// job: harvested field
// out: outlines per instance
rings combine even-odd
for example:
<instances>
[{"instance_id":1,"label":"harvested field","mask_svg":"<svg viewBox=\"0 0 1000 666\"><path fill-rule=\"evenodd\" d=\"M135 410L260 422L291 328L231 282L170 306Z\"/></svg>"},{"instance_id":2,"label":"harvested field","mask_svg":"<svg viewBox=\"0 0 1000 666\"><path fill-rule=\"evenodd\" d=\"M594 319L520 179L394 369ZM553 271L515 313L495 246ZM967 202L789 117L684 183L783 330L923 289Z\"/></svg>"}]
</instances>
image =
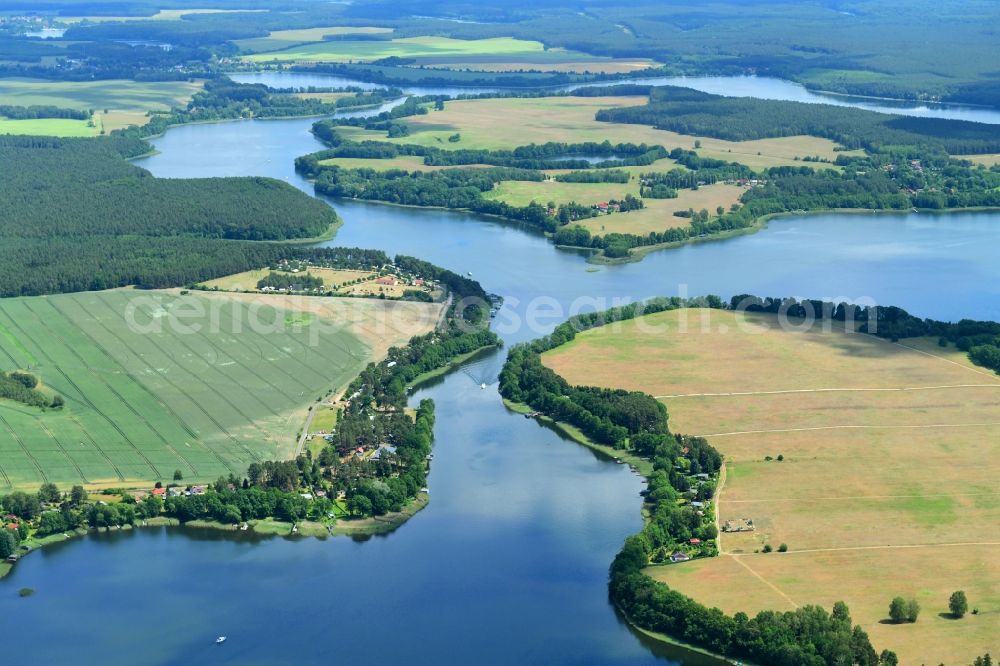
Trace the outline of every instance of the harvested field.
<instances>
[{"instance_id":1,"label":"harvested field","mask_svg":"<svg viewBox=\"0 0 1000 666\"><path fill-rule=\"evenodd\" d=\"M774 316L691 309L664 313L583 333L575 341L545 355L545 363L572 382L641 390L659 397L669 408L673 431L706 436L726 457L726 480L718 501L720 521L752 517L755 532L721 535L722 557L680 565L650 568L653 575L710 606L747 612L845 600L878 647L896 650L903 663L965 663L995 646L988 643L1000 630L1000 494L994 481L1000 472L1000 376L971 365L963 353L920 338L899 344L837 328L783 331ZM891 597L917 597L924 609L916 625L883 625ZM959 621L942 618L950 592L963 588L980 614ZM754 553L765 544L788 544L789 553Z\"/></svg>"}]
</instances>

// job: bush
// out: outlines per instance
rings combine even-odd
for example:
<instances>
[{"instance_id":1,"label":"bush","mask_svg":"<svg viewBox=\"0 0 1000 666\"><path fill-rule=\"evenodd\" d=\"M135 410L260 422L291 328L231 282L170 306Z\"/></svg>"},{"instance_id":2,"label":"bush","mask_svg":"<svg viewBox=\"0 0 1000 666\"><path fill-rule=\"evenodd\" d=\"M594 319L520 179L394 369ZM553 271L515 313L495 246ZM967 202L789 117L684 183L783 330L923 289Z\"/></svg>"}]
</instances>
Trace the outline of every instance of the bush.
<instances>
[{"instance_id":1,"label":"bush","mask_svg":"<svg viewBox=\"0 0 1000 666\"><path fill-rule=\"evenodd\" d=\"M907 608L906 617L907 621L911 623L916 622L920 612L920 604L914 599L912 599L907 602Z\"/></svg>"},{"instance_id":2,"label":"bush","mask_svg":"<svg viewBox=\"0 0 1000 666\"><path fill-rule=\"evenodd\" d=\"M777 551L783 553L788 551L788 547L786 543L781 543Z\"/></svg>"},{"instance_id":3,"label":"bush","mask_svg":"<svg viewBox=\"0 0 1000 666\"><path fill-rule=\"evenodd\" d=\"M768 553L772 552L772 548L770 544L765 544L762 549L763 554L764 553Z\"/></svg>"},{"instance_id":4,"label":"bush","mask_svg":"<svg viewBox=\"0 0 1000 666\"><path fill-rule=\"evenodd\" d=\"M901 597L896 596L890 603L889 612L889 619L894 623L903 623L906 619L906 601Z\"/></svg>"},{"instance_id":5,"label":"bush","mask_svg":"<svg viewBox=\"0 0 1000 666\"><path fill-rule=\"evenodd\" d=\"M966 595L963 591L956 591L949 597L949 608L953 616L960 618L964 616L968 610L968 603Z\"/></svg>"}]
</instances>

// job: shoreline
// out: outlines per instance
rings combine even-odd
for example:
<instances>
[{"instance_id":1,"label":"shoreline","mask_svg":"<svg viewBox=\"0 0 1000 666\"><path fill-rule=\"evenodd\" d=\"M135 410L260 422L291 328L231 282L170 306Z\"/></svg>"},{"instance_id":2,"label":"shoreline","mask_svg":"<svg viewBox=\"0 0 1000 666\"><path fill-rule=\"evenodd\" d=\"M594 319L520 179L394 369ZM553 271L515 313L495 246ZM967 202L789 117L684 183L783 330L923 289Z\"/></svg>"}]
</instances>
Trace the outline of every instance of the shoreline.
<instances>
[{"instance_id":1,"label":"shoreline","mask_svg":"<svg viewBox=\"0 0 1000 666\"><path fill-rule=\"evenodd\" d=\"M757 233L768 228L770 220L792 217L807 217L821 215L872 215L953 214L987 212L1000 212L1000 207L972 207L937 209L913 208L904 210L890 209L829 209L772 213L762 216L746 227L670 242L636 246L630 249L629 255L619 258L607 258L601 248L557 244L552 241L553 235L526 225L522 222L498 215L477 212L467 208L450 208L442 206L425 206L346 197L335 197L314 192L315 196L330 199L412 209L435 210L468 214L499 221L504 224L513 226L532 235L541 235L557 249L572 251L587 251L591 253L585 262L596 265L616 265L639 262L649 253L704 243L709 243Z\"/></svg>"},{"instance_id":2,"label":"shoreline","mask_svg":"<svg viewBox=\"0 0 1000 666\"><path fill-rule=\"evenodd\" d=\"M423 373L412 380L407 388L410 394L421 388L422 385L432 380L447 374L456 369L466 362L476 357L481 354L485 354L490 351L500 349L502 345L496 344L494 345L488 345L455 357L445 365L440 368Z\"/></svg>"},{"instance_id":3,"label":"shoreline","mask_svg":"<svg viewBox=\"0 0 1000 666\"><path fill-rule=\"evenodd\" d=\"M587 259L587 263L598 265L615 265L639 262L648 254L659 251L674 249L686 246L726 240L741 236L755 234L768 228L770 222L774 220L795 217L803 218L824 215L843 215L847 216L876 215L909 215L924 214L933 215L1000 212L1000 207L966 207L964 208L932 209L923 208L902 210L890 209L828 209L808 211L794 211L768 214L759 218L750 226L673 242L637 246L633 248L628 256L620 258L607 258L603 254L596 252ZM577 250L595 250L595 248L555 245L561 248Z\"/></svg>"},{"instance_id":4,"label":"shoreline","mask_svg":"<svg viewBox=\"0 0 1000 666\"><path fill-rule=\"evenodd\" d=\"M576 443L610 458L626 463L646 481L653 470L653 463L636 455L594 442L573 426L554 419L546 415L541 414L531 418L558 431ZM709 659L719 666L730 666L737 663L721 655L678 640L668 635L648 630L636 624L618 605L614 604L618 613L632 629L652 640L683 651L692 653ZM503 404L510 412L527 416L536 412L530 406L503 398ZM649 516L643 499L641 509L644 524L648 522Z\"/></svg>"},{"instance_id":5,"label":"shoreline","mask_svg":"<svg viewBox=\"0 0 1000 666\"><path fill-rule=\"evenodd\" d=\"M352 75L333 74L328 72L308 72L302 69L279 68L289 65L300 66L295 60L285 61L261 61L254 69L239 69L225 70L223 74L248 74L286 71L292 73L319 74L356 81L361 83L403 88L407 86L418 87L451 87L459 89L467 88L472 89L487 87L496 88L504 92L573 92L560 90L569 86L590 87L628 84L637 79L662 78L771 78L800 86L809 92L828 96L914 105L925 104L945 110L967 108L1000 111L1000 107L958 100L943 101L939 98L905 97L890 97L829 90L803 81L779 76L763 76L745 71L739 74L724 70L682 70L682 74L667 64L626 73L602 74L610 78L604 79L600 73L590 73L591 80L574 83L527 86L507 86L500 83L473 83L427 84L412 81L389 83L374 80L363 70ZM497 74L486 70L475 70L483 74ZM543 69L531 73L548 74ZM455 71L442 66L441 71Z\"/></svg>"},{"instance_id":6,"label":"shoreline","mask_svg":"<svg viewBox=\"0 0 1000 666\"><path fill-rule=\"evenodd\" d=\"M140 521L135 524L104 528L85 527L36 539L32 537L21 543L31 549L20 553L17 561L52 544L67 542L99 533L161 527L176 528L180 530L210 530L259 538L280 537L292 539L306 538L351 537L361 537L387 534L399 528L428 505L430 500L428 492L420 492L403 510L374 517L355 520L339 519L332 525L303 520L295 524L270 518L247 521L248 528L245 532L239 525L226 524L210 520L195 520L184 522L172 517L161 516ZM4 561L0 563L0 582L13 571L17 564Z\"/></svg>"}]
</instances>

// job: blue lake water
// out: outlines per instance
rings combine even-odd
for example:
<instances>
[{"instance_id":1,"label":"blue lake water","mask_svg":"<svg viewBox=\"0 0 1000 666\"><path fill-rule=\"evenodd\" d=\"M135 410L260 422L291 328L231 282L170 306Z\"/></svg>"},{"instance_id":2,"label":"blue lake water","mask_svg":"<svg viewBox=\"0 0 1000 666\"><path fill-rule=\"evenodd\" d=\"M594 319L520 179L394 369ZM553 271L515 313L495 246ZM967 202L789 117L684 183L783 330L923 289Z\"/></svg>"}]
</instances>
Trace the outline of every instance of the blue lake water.
<instances>
[{"instance_id":1,"label":"blue lake water","mask_svg":"<svg viewBox=\"0 0 1000 666\"><path fill-rule=\"evenodd\" d=\"M614 465L535 422L506 411L496 391L495 379L505 352L489 353L416 394L437 401L435 457L429 481L432 502L393 535L366 540L238 539L207 531L152 529L93 536L29 555L0 584L0 603L10 660L31 663L388 663L599 663L603 664L694 663L698 661L640 638L621 622L607 600L606 569L626 536L640 529L640 479L622 465ZM754 293L764 295L873 300L902 306L920 315L954 320L965 316L1000 319L1000 264L995 258L1000 235L1000 215L994 213L878 215L822 215L776 220L762 233L653 253L639 263L594 268L578 253L558 250L536 232L468 214L331 200L346 221L333 244L370 247L415 255L472 276L507 299L495 325L508 343L535 338L574 313L656 295ZM270 175L311 191L293 172L293 158L321 147L308 132L312 120L240 122L180 127L155 141L159 154L138 162L159 177ZM36 588L35 596L21 600L14 592L21 587ZM212 643L219 633L230 637L222 647Z\"/></svg>"},{"instance_id":2,"label":"blue lake water","mask_svg":"<svg viewBox=\"0 0 1000 666\"><path fill-rule=\"evenodd\" d=\"M629 79L621 82L660 86L676 86L687 87L713 94L735 97L745 97L847 106L881 112L917 117L952 119L1000 125L1000 110L966 105L879 99L812 91L797 83L772 77L746 76L705 76L701 77L650 77ZM382 86L339 76L289 71L264 71L232 74L232 80L245 83L261 83L277 88L342 87L351 86L372 90ZM448 95L492 93L503 89L495 87L461 87L403 86L405 91L415 95ZM555 90L571 90L588 87L612 85L614 81L558 86Z\"/></svg>"}]
</instances>

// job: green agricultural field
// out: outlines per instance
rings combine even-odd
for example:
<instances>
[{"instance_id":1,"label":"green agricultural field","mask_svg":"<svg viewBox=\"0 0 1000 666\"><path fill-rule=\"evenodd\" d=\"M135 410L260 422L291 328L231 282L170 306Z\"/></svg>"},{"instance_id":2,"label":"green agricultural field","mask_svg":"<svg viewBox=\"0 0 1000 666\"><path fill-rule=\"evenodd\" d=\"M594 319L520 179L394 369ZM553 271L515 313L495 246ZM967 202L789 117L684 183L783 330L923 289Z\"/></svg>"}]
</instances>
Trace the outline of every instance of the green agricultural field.
<instances>
[{"instance_id":1,"label":"green agricultural field","mask_svg":"<svg viewBox=\"0 0 1000 666\"><path fill-rule=\"evenodd\" d=\"M246 59L256 62L287 61L304 62L369 62L388 57L415 59L417 65L496 71L535 69L550 71L603 71L612 72L633 71L656 65L651 59L635 58L622 60L595 56L560 48L548 49L540 42L503 37L469 40L432 36L423 36L388 40L324 41L295 45L283 50L251 55ZM247 40L247 48L266 49L267 40ZM288 31L304 37L307 31ZM308 35L316 38L316 32Z\"/></svg>"},{"instance_id":2,"label":"green agricultural field","mask_svg":"<svg viewBox=\"0 0 1000 666\"><path fill-rule=\"evenodd\" d=\"M26 106L35 105L50 105L63 108L105 110L167 110L174 106L186 103L200 87L200 84L182 81L156 82L140 82L121 80L109 80L81 82L65 82L23 78L0 78L0 97L5 104Z\"/></svg>"},{"instance_id":3,"label":"green agricultural field","mask_svg":"<svg viewBox=\"0 0 1000 666\"><path fill-rule=\"evenodd\" d=\"M16 120L0 118L0 134L70 137L87 137L94 136L100 133L100 128L86 120L62 119L52 119L54 118Z\"/></svg>"},{"instance_id":4,"label":"green agricultural field","mask_svg":"<svg viewBox=\"0 0 1000 666\"><path fill-rule=\"evenodd\" d=\"M211 480L231 472L242 474L250 462L290 456L309 405L329 391L342 389L372 358L384 356L387 345L399 344L432 326L440 306L331 299L257 299L230 295L119 290L0 301L0 369L25 368L39 376L46 391L65 396L65 409L47 412L0 400L0 488L35 487L44 480L115 487L169 479L178 468L187 480ZM388 307L396 308L388 324L380 324ZM147 330L137 330L127 322L137 322Z\"/></svg>"},{"instance_id":5,"label":"green agricultural field","mask_svg":"<svg viewBox=\"0 0 1000 666\"><path fill-rule=\"evenodd\" d=\"M478 40L466 40L441 37L413 37L382 41L330 41L304 45L276 53L252 55L247 58L252 61L268 61L272 60L324 62L371 61L393 56L403 58L452 57L458 56L465 57L483 56L502 57L506 56L544 53L544 47L540 42L520 40L511 38L494 38Z\"/></svg>"}]
</instances>

